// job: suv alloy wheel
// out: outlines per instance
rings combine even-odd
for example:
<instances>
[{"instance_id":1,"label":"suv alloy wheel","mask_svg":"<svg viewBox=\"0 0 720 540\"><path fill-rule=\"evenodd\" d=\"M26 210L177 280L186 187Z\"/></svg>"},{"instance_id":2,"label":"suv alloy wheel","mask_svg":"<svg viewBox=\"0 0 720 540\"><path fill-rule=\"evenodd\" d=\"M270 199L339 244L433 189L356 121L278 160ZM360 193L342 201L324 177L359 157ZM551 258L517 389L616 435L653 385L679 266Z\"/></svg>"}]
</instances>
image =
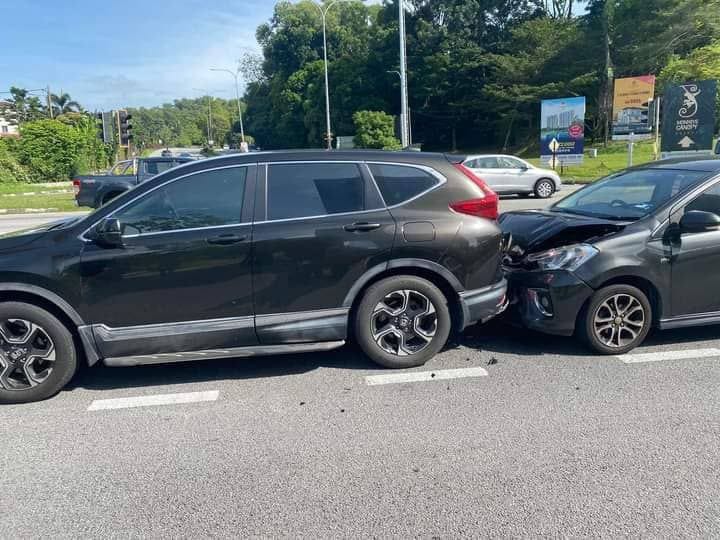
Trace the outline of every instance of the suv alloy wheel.
<instances>
[{"instance_id":1,"label":"suv alloy wheel","mask_svg":"<svg viewBox=\"0 0 720 540\"><path fill-rule=\"evenodd\" d=\"M446 297L435 285L424 279L413 276L394 276L382 280L368 288L358 308L355 319L355 336L360 347L372 360L386 367L395 368L405 368L423 365L443 348L448 338L451 327L451 319Z\"/></svg>"},{"instance_id":2,"label":"suv alloy wheel","mask_svg":"<svg viewBox=\"0 0 720 540\"><path fill-rule=\"evenodd\" d=\"M40 307L26 303L12 302L0 303L0 403L23 403L41 400L52 396L62 389L75 373L77 365L77 356L72 336L66 327L55 317Z\"/></svg>"}]
</instances>

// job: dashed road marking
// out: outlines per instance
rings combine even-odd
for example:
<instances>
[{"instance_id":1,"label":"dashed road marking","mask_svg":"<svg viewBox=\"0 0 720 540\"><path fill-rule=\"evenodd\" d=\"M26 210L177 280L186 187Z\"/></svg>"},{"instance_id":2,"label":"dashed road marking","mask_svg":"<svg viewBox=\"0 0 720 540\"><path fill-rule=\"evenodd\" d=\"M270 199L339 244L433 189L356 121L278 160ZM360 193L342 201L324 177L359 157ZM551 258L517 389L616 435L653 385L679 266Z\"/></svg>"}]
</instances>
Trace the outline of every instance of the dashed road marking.
<instances>
[{"instance_id":1,"label":"dashed road marking","mask_svg":"<svg viewBox=\"0 0 720 540\"><path fill-rule=\"evenodd\" d=\"M368 376L365 377L366 384L371 386L376 385L395 384L417 382L425 382L439 380L479 377L483 377L488 376L488 372L484 368L475 367L473 368L466 368L430 371L416 372L396 373Z\"/></svg>"},{"instance_id":2,"label":"dashed road marking","mask_svg":"<svg viewBox=\"0 0 720 540\"><path fill-rule=\"evenodd\" d=\"M693 349L669 351L660 351L651 353L629 354L622 355L615 357L627 364L656 362L665 361L679 360L700 359L712 357L720 357L720 349L716 348L707 348L703 349Z\"/></svg>"},{"instance_id":3,"label":"dashed road marking","mask_svg":"<svg viewBox=\"0 0 720 540\"><path fill-rule=\"evenodd\" d=\"M201 402L216 401L219 396L219 391L202 391L185 393L165 394L96 400L91 403L87 410L91 411L108 410L130 408L168 405L183 404Z\"/></svg>"}]
</instances>

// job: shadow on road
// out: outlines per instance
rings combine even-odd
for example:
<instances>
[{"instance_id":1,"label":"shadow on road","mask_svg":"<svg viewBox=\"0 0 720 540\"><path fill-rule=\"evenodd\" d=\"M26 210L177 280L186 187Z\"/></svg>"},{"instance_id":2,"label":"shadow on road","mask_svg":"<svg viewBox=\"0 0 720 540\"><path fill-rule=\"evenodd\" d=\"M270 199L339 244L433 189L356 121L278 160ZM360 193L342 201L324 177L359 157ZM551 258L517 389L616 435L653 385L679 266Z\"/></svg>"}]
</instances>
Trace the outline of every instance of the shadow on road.
<instances>
[{"instance_id":1,"label":"shadow on road","mask_svg":"<svg viewBox=\"0 0 720 540\"><path fill-rule=\"evenodd\" d=\"M360 370L377 369L378 367L353 346L346 346L330 352L248 358L224 359L122 368L112 368L101 365L80 371L67 388L79 388L99 390L207 382L226 380L242 380L303 374L322 368L356 369Z\"/></svg>"}]
</instances>

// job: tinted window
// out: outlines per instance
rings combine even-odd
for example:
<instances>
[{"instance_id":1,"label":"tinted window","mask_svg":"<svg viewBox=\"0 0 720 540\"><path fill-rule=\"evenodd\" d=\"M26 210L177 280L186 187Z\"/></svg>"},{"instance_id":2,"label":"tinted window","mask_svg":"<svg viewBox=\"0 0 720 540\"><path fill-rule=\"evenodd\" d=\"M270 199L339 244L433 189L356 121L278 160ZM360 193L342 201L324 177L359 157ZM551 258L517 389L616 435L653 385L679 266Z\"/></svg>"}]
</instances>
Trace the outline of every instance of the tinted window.
<instances>
[{"instance_id":1,"label":"tinted window","mask_svg":"<svg viewBox=\"0 0 720 540\"><path fill-rule=\"evenodd\" d=\"M720 184L715 185L704 192L685 207L685 211L691 211L696 210L714 213L720 217Z\"/></svg>"},{"instance_id":2,"label":"tinted window","mask_svg":"<svg viewBox=\"0 0 720 540\"><path fill-rule=\"evenodd\" d=\"M598 181L586 188L574 193L553 206L551 210L611 219L628 220L639 219L651 213L677 195L706 178L710 173L699 171L691 171L649 168L625 171Z\"/></svg>"},{"instance_id":3,"label":"tinted window","mask_svg":"<svg viewBox=\"0 0 720 540\"><path fill-rule=\"evenodd\" d=\"M474 160L474 164L471 168L486 169L494 169L500 167L497 157L481 157Z\"/></svg>"},{"instance_id":4,"label":"tinted window","mask_svg":"<svg viewBox=\"0 0 720 540\"><path fill-rule=\"evenodd\" d=\"M387 206L391 206L402 203L426 191L439 183L438 179L426 171L410 166L374 164L369 166Z\"/></svg>"},{"instance_id":5,"label":"tinted window","mask_svg":"<svg viewBox=\"0 0 720 540\"><path fill-rule=\"evenodd\" d=\"M269 166L267 184L267 211L269 220L287 219L361 211L365 209L365 188L358 164L332 163L309 163L307 164L278 164Z\"/></svg>"},{"instance_id":6,"label":"tinted window","mask_svg":"<svg viewBox=\"0 0 720 540\"><path fill-rule=\"evenodd\" d=\"M145 164L145 173L152 175L156 175L166 171L174 167L176 162L170 161L146 161Z\"/></svg>"},{"instance_id":7,"label":"tinted window","mask_svg":"<svg viewBox=\"0 0 720 540\"><path fill-rule=\"evenodd\" d=\"M124 228L124 234L137 234L237 224L240 220L247 168L243 167L203 172L177 180L159 188L113 215L120 220Z\"/></svg>"}]
</instances>

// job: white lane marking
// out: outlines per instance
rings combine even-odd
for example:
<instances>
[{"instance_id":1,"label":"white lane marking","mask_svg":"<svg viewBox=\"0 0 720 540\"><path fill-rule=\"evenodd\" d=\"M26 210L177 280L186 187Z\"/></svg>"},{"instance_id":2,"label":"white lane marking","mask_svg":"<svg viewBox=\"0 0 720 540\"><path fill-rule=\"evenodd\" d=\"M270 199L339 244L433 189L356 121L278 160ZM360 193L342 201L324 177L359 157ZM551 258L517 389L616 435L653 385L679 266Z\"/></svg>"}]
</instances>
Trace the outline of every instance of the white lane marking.
<instances>
[{"instance_id":1,"label":"white lane marking","mask_svg":"<svg viewBox=\"0 0 720 540\"><path fill-rule=\"evenodd\" d=\"M219 391L207 391L183 393L153 395L99 400L94 400L86 410L90 411L107 410L128 408L182 404L200 402L216 401L219 395Z\"/></svg>"},{"instance_id":2,"label":"white lane marking","mask_svg":"<svg viewBox=\"0 0 720 540\"><path fill-rule=\"evenodd\" d=\"M627 364L638 363L642 363L677 360L698 359L712 357L720 357L720 349L714 348L707 348L705 349L694 349L670 351L660 351L652 353L630 354L621 355L616 357Z\"/></svg>"},{"instance_id":3,"label":"white lane marking","mask_svg":"<svg viewBox=\"0 0 720 540\"><path fill-rule=\"evenodd\" d=\"M418 382L425 382L429 381L488 376L488 372L484 368L475 367L473 368L466 368L418 372L396 373L380 375L366 376L365 378L367 385L379 385Z\"/></svg>"}]
</instances>

